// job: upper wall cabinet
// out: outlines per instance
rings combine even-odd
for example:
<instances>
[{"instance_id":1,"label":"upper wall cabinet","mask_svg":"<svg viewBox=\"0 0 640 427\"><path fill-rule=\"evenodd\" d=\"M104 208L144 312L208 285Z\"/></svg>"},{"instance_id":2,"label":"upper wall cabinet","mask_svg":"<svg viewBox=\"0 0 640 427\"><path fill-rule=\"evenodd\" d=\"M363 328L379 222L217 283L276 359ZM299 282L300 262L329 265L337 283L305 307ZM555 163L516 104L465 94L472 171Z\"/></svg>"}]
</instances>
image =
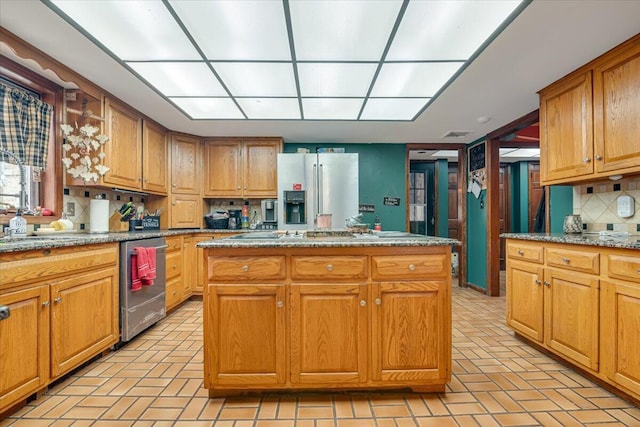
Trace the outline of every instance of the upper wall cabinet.
<instances>
[{"instance_id":1,"label":"upper wall cabinet","mask_svg":"<svg viewBox=\"0 0 640 427\"><path fill-rule=\"evenodd\" d=\"M613 175L640 172L640 91L640 35L628 41L569 75L540 91L540 118L541 180L543 185L567 183L599 179Z\"/></svg>"},{"instance_id":2,"label":"upper wall cabinet","mask_svg":"<svg viewBox=\"0 0 640 427\"><path fill-rule=\"evenodd\" d=\"M204 197L273 198L277 197L277 154L282 151L282 138L255 138L247 139L228 138L226 139L206 139L204 146Z\"/></svg>"},{"instance_id":3,"label":"upper wall cabinet","mask_svg":"<svg viewBox=\"0 0 640 427\"><path fill-rule=\"evenodd\" d=\"M200 139L194 136L179 134L173 134L171 142L171 194L188 194L201 195Z\"/></svg>"},{"instance_id":4,"label":"upper wall cabinet","mask_svg":"<svg viewBox=\"0 0 640 427\"><path fill-rule=\"evenodd\" d=\"M143 120L137 112L123 104L105 97L105 134L111 139L104 145L105 163L110 169L102 179L99 185L162 195L167 195L168 179L168 147L167 130L151 121Z\"/></svg>"}]
</instances>

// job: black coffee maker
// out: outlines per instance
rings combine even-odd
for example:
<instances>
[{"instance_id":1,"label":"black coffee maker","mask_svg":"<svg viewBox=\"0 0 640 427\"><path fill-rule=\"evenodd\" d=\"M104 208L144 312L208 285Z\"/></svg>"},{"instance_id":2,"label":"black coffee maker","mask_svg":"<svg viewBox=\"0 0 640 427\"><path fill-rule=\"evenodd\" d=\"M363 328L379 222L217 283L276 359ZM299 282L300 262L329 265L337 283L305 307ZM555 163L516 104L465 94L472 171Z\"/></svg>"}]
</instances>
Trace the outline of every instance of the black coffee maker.
<instances>
[{"instance_id":1,"label":"black coffee maker","mask_svg":"<svg viewBox=\"0 0 640 427\"><path fill-rule=\"evenodd\" d=\"M228 229L234 230L241 229L241 212L243 212L239 209L235 209L233 210L229 210L229 222Z\"/></svg>"}]
</instances>

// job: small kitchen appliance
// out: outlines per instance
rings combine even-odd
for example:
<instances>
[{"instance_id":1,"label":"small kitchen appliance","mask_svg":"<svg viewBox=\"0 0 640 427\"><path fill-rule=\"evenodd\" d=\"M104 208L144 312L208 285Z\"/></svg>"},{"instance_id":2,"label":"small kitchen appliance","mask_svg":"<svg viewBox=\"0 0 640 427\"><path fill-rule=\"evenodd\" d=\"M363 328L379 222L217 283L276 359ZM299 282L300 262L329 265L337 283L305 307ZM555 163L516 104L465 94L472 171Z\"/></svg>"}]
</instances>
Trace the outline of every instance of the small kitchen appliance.
<instances>
[{"instance_id":1,"label":"small kitchen appliance","mask_svg":"<svg viewBox=\"0 0 640 427\"><path fill-rule=\"evenodd\" d=\"M235 209L233 210L229 210L229 219L228 228L234 230L241 229L241 223L242 211L239 209Z\"/></svg>"},{"instance_id":2,"label":"small kitchen appliance","mask_svg":"<svg viewBox=\"0 0 640 427\"><path fill-rule=\"evenodd\" d=\"M263 224L277 224L277 200L270 199L266 199L261 201L261 205L262 221Z\"/></svg>"}]
</instances>

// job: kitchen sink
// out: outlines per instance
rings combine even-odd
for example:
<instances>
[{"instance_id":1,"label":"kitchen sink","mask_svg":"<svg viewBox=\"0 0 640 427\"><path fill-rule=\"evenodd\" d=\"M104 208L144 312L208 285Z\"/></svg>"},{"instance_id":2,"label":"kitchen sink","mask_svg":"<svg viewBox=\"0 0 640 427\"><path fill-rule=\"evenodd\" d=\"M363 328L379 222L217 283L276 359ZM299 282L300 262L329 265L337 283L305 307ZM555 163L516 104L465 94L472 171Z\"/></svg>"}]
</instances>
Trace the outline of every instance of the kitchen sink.
<instances>
[{"instance_id":1,"label":"kitchen sink","mask_svg":"<svg viewBox=\"0 0 640 427\"><path fill-rule=\"evenodd\" d=\"M230 237L227 239L240 240L267 240L278 239L280 236L280 234L271 232L265 233L259 233L248 233L238 234Z\"/></svg>"}]
</instances>

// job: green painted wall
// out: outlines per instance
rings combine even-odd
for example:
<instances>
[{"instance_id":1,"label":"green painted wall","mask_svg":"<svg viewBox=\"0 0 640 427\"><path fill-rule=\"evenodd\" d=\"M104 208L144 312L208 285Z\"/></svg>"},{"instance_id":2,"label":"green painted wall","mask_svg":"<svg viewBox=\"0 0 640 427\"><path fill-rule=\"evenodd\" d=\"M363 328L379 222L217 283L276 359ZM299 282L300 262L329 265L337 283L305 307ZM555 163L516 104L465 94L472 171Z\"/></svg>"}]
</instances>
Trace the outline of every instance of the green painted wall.
<instances>
[{"instance_id":1,"label":"green painted wall","mask_svg":"<svg viewBox=\"0 0 640 427\"><path fill-rule=\"evenodd\" d=\"M317 147L343 147L347 153L359 153L359 204L375 204L375 212L363 214L363 222L373 225L375 217L379 216L384 230L406 230L406 181L405 162L406 150L404 144L348 144L326 143L292 143L284 143L284 153L291 153L296 152L297 148L307 148L314 153ZM386 206L382 204L384 196L400 198L400 206Z\"/></svg>"},{"instance_id":2,"label":"green painted wall","mask_svg":"<svg viewBox=\"0 0 640 427\"><path fill-rule=\"evenodd\" d=\"M467 197L467 269L468 267L467 282L480 288L486 289L487 267L487 222L486 203L481 208L481 201L486 201L486 190L482 190L480 197L476 198L472 193L466 193ZM467 146L467 154L470 147L484 141L478 141Z\"/></svg>"},{"instance_id":3,"label":"green painted wall","mask_svg":"<svg viewBox=\"0 0 640 427\"><path fill-rule=\"evenodd\" d=\"M563 233L563 227L564 217L567 215L573 214L573 190L572 186L551 186L550 201L550 232L555 233Z\"/></svg>"},{"instance_id":4,"label":"green painted wall","mask_svg":"<svg viewBox=\"0 0 640 427\"><path fill-rule=\"evenodd\" d=\"M438 196L437 205L437 214L436 235L442 237L448 237L448 161L445 159L439 159L436 163L437 187L436 192Z\"/></svg>"},{"instance_id":5,"label":"green painted wall","mask_svg":"<svg viewBox=\"0 0 640 427\"><path fill-rule=\"evenodd\" d=\"M511 232L516 233L528 233L528 162L515 162L510 165L511 171L511 214L510 218L511 222Z\"/></svg>"}]
</instances>

